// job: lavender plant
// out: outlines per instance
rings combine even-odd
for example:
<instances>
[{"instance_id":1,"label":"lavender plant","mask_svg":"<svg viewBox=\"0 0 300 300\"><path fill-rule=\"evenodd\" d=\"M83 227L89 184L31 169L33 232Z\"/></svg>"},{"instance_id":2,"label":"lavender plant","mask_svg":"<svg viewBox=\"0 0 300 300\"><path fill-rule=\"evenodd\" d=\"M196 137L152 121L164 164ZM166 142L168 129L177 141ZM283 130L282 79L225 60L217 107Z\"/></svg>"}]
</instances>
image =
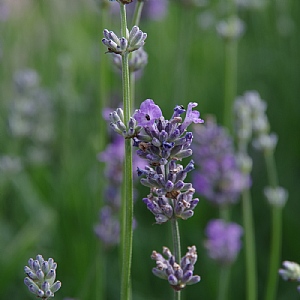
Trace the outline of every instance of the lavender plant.
<instances>
[{"instance_id":1,"label":"lavender plant","mask_svg":"<svg viewBox=\"0 0 300 300\"><path fill-rule=\"evenodd\" d=\"M50 298L54 297L54 293L60 289L61 285L61 281L55 281L56 277L56 271L57 265L52 258L45 260L41 255L37 255L35 260L30 258L28 262L28 266L25 266L24 270L27 275L24 280L25 285L27 286L30 292L34 294L39 298L46 300Z\"/></svg>"},{"instance_id":2,"label":"lavender plant","mask_svg":"<svg viewBox=\"0 0 300 300\"><path fill-rule=\"evenodd\" d=\"M265 297L266 300L274 299L277 287L277 270L279 266L279 262L281 249L281 244L282 210L287 200L288 194L286 190L278 185L278 180L274 156L274 152L277 142L277 137L274 133L270 133L270 125L266 113L267 106L256 91L246 91L243 96L236 99L235 106L235 110L237 118L237 134L239 142L239 146L240 152L244 155L246 155L247 145L253 135L253 147L263 152L266 163L269 185L269 186L264 189L264 193L271 207L272 213L272 237L270 251L269 273Z\"/></svg>"},{"instance_id":3,"label":"lavender plant","mask_svg":"<svg viewBox=\"0 0 300 300\"><path fill-rule=\"evenodd\" d=\"M145 177L140 180L142 184L150 188L150 194L143 200L149 210L154 214L157 225L171 220L172 226L172 230L174 253L173 263L184 260L181 256L179 228L178 227L177 219L187 219L193 216L193 211L200 199L193 198L195 191L190 183L185 183L184 180L189 172L194 169L194 164L192 160L185 168L176 162L192 155L191 145L193 136L191 132L186 131L188 126L192 123L203 123L199 112L192 110L198 103L189 103L184 120L181 116L186 110L181 106L175 106L173 115L170 120L165 120L159 106L155 104L153 100L148 99L141 103L140 109L137 109L126 126L123 119L123 111L119 108L115 111L111 113L111 126L117 133L122 134L126 139L131 138L134 142L134 146L138 147L137 154L148 162L149 166L147 166L143 169L138 168L138 174ZM180 291L189 282L182 279L183 274L177 276L177 281L173 277L173 271L167 271L168 267L165 263L166 274L169 274L168 280L176 291ZM198 276L190 282L195 283L199 281L200 277ZM163 270L160 262L157 268ZM193 253L197 249L193 247ZM164 278L167 276L159 276Z\"/></svg>"}]
</instances>

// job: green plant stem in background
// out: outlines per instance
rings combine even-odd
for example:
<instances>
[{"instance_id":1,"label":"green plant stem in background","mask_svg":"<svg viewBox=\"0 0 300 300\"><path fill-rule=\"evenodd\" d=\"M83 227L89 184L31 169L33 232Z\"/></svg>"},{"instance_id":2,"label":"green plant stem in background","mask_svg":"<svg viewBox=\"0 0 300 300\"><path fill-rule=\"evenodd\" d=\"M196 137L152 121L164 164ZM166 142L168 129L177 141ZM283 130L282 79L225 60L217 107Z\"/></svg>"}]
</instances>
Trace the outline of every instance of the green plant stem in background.
<instances>
[{"instance_id":1,"label":"green plant stem in background","mask_svg":"<svg viewBox=\"0 0 300 300\"><path fill-rule=\"evenodd\" d=\"M230 279L231 267L229 266L222 266L220 269L219 283L218 294L217 300L224 300L228 298L228 288Z\"/></svg>"},{"instance_id":2,"label":"green plant stem in background","mask_svg":"<svg viewBox=\"0 0 300 300\"><path fill-rule=\"evenodd\" d=\"M132 27L136 25L137 26L139 26L140 21L141 17L142 10L144 5L144 1L137 1L135 8L135 9L132 22Z\"/></svg>"},{"instance_id":3,"label":"green plant stem in background","mask_svg":"<svg viewBox=\"0 0 300 300\"><path fill-rule=\"evenodd\" d=\"M125 187L122 199L122 213L121 222L122 226L121 235L122 269L121 274L121 300L127 300L131 298L131 268L132 250L133 230L132 226L133 216L133 191L132 168L132 148L130 139L125 139L125 150L124 177L124 185ZM122 54L122 76L123 96L124 118L124 123L127 124L131 115L130 90L129 65L128 64L128 53ZM119 2L120 6L121 22L121 32L122 36L126 37L127 24L126 15L126 6Z\"/></svg>"},{"instance_id":4,"label":"green plant stem in background","mask_svg":"<svg viewBox=\"0 0 300 300\"><path fill-rule=\"evenodd\" d=\"M176 218L172 218L171 221L172 232L173 248L173 253L175 257L175 261L179 264L180 264L181 256L181 252L180 235L178 222ZM174 300L180 300L181 296L181 292L179 291L175 291L174 294Z\"/></svg>"},{"instance_id":5,"label":"green plant stem in background","mask_svg":"<svg viewBox=\"0 0 300 300\"><path fill-rule=\"evenodd\" d=\"M231 267L229 266L221 266L220 268L219 279L218 300L223 300L227 299L228 295L228 290L230 279ZM221 207L219 212L220 214L220 218L227 222L231 221L230 220L230 207L228 206L224 206L226 207Z\"/></svg>"},{"instance_id":6,"label":"green plant stem in background","mask_svg":"<svg viewBox=\"0 0 300 300\"><path fill-rule=\"evenodd\" d=\"M251 198L249 189L245 189L242 194L243 220L244 224L245 238L245 245L246 267L246 285L247 289L246 290L247 300L253 300L257 299L256 264L255 246L254 229L253 221L252 210Z\"/></svg>"},{"instance_id":7,"label":"green plant stem in background","mask_svg":"<svg viewBox=\"0 0 300 300\"><path fill-rule=\"evenodd\" d=\"M272 205L272 233L270 249L269 272L266 291L265 300L271 300L275 299L277 289L278 281L278 272L280 261L281 250L282 236L282 206ZM273 151L269 152L264 152L264 158L265 158L268 177L269 183L271 187L277 187L278 183L276 167L274 157Z\"/></svg>"},{"instance_id":8,"label":"green plant stem in background","mask_svg":"<svg viewBox=\"0 0 300 300\"><path fill-rule=\"evenodd\" d=\"M236 96L237 88L237 48L238 44L236 39L225 40L225 60L224 73L225 77L224 82L224 108L223 123L225 127L229 129L230 132L232 132L233 122L232 123L233 118L232 113L233 102Z\"/></svg>"},{"instance_id":9,"label":"green plant stem in background","mask_svg":"<svg viewBox=\"0 0 300 300\"><path fill-rule=\"evenodd\" d=\"M140 22L142 10L144 5L144 2L137 1L135 8L135 9L132 22L132 27L136 25L138 27ZM133 111L135 107L135 72L131 72L129 73L130 79L130 86L131 104L131 111ZM129 58L130 58L135 55L135 52L131 52Z\"/></svg>"}]
</instances>

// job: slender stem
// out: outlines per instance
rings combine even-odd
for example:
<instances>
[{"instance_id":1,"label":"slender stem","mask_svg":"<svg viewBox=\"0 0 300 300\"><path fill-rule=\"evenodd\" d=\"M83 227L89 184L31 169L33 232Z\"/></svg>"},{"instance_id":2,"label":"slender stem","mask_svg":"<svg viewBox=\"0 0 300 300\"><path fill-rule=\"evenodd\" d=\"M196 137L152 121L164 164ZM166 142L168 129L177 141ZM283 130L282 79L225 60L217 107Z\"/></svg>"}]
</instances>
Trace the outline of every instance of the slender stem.
<instances>
[{"instance_id":1,"label":"slender stem","mask_svg":"<svg viewBox=\"0 0 300 300\"><path fill-rule=\"evenodd\" d=\"M253 300L257 299L257 295L256 268L255 242L253 221L252 210L251 198L250 194L249 189L245 189L242 194L243 218L244 222L245 238L246 273L246 284L247 288L246 292L247 296L246 300Z\"/></svg>"},{"instance_id":2,"label":"slender stem","mask_svg":"<svg viewBox=\"0 0 300 300\"><path fill-rule=\"evenodd\" d=\"M225 80L224 85L225 83L224 90L224 115L223 120L224 126L228 128L231 132L233 126L232 121L233 117L232 116L232 110L233 102L236 96L237 86L237 41L233 39L225 41Z\"/></svg>"},{"instance_id":3,"label":"slender stem","mask_svg":"<svg viewBox=\"0 0 300 300\"><path fill-rule=\"evenodd\" d=\"M172 218L171 221L172 232L173 246L173 253L175 257L175 261L180 264L181 256L180 234L179 229L178 222L176 218ZM181 296L181 292L179 291L175 291L174 294L174 300L180 300Z\"/></svg>"},{"instance_id":4,"label":"slender stem","mask_svg":"<svg viewBox=\"0 0 300 300\"><path fill-rule=\"evenodd\" d=\"M131 269L132 249L133 231L132 227L133 213L133 191L132 168L132 153L131 140L126 138L125 143L125 148L124 177L124 184L125 188L122 201L122 231L121 229L122 236L121 241L122 255L121 288L121 300L127 300L131 298ZM122 54L122 74L123 96L124 118L125 125L127 124L131 115L130 80L129 74L128 53ZM121 33L123 37L126 37L127 22L126 17L126 6L119 1L120 6L121 22Z\"/></svg>"},{"instance_id":5,"label":"slender stem","mask_svg":"<svg viewBox=\"0 0 300 300\"><path fill-rule=\"evenodd\" d=\"M218 296L217 300L223 300L227 299L229 282L230 278L230 274L231 268L228 266L222 266L220 270L219 283Z\"/></svg>"},{"instance_id":6,"label":"slender stem","mask_svg":"<svg viewBox=\"0 0 300 300\"><path fill-rule=\"evenodd\" d=\"M281 250L282 236L282 207L279 207L273 204L272 209L272 235L270 249L269 272L266 291L265 300L270 300L275 299L276 292L278 283L278 276L277 271L279 267L280 261ZM278 182L276 168L273 152L265 152L264 156L265 158L268 176L270 186L275 187L277 186Z\"/></svg>"},{"instance_id":7,"label":"slender stem","mask_svg":"<svg viewBox=\"0 0 300 300\"><path fill-rule=\"evenodd\" d=\"M231 266L221 266L220 271L219 281L218 298L216 299L221 300L226 300L228 297L228 289L230 280ZM220 214L220 218L227 222L229 222L230 218L230 207L228 206L224 207L221 207L219 212Z\"/></svg>"},{"instance_id":8,"label":"slender stem","mask_svg":"<svg viewBox=\"0 0 300 300\"><path fill-rule=\"evenodd\" d=\"M139 26L140 21L141 17L142 10L144 5L144 1L137 1L135 8L135 9L132 22L132 27L136 25L137 26Z\"/></svg>"}]
</instances>

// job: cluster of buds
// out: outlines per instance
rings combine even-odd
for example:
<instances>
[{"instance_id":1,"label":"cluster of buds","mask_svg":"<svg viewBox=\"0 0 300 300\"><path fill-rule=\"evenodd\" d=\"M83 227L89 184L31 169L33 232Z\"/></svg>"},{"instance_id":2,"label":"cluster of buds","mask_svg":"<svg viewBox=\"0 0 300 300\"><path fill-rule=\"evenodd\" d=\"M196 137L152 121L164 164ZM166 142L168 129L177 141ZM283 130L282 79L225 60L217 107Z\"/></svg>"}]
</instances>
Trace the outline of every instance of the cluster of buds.
<instances>
[{"instance_id":1,"label":"cluster of buds","mask_svg":"<svg viewBox=\"0 0 300 300\"><path fill-rule=\"evenodd\" d=\"M273 206L282 207L284 206L286 202L288 197L288 193L287 190L282 187L278 186L276 187L265 187L264 192L265 197L266 197L269 204Z\"/></svg>"},{"instance_id":2,"label":"cluster of buds","mask_svg":"<svg viewBox=\"0 0 300 300\"><path fill-rule=\"evenodd\" d=\"M245 138L250 140L251 136L254 135L253 145L256 149L264 151L273 151L277 144L278 139L276 133L270 133L270 126L266 112L267 107L266 102L261 99L259 94L255 91L248 91L242 96L237 98L234 105L237 122L236 125L237 134L239 138Z\"/></svg>"},{"instance_id":3,"label":"cluster of buds","mask_svg":"<svg viewBox=\"0 0 300 300\"><path fill-rule=\"evenodd\" d=\"M28 262L28 266L25 266L24 270L28 277L27 276L24 280L25 285L28 287L29 291L36 295L38 298L47 299L51 297L54 297L54 293L60 289L61 285L60 281L55 282L57 265L51 257L46 262L41 255L37 255L35 260L30 258Z\"/></svg>"},{"instance_id":4,"label":"cluster of buds","mask_svg":"<svg viewBox=\"0 0 300 300\"><path fill-rule=\"evenodd\" d=\"M117 108L117 110L110 113L109 117L111 122L110 125L114 131L120 134L125 138L132 138L136 136L139 131L140 131L141 127L137 126L137 124L136 120L132 117L131 116L126 127L125 123L124 125L124 113L122 109L121 108Z\"/></svg>"},{"instance_id":5,"label":"cluster of buds","mask_svg":"<svg viewBox=\"0 0 300 300\"><path fill-rule=\"evenodd\" d=\"M103 33L104 34L104 38L102 39L102 43L108 48L108 52L122 55L125 53L129 53L139 49L140 48L145 45L145 39L147 38L147 34L142 32L139 28L138 26L133 26L133 27L129 33L127 29L127 35L128 36L119 38L113 31L108 31L106 28Z\"/></svg>"},{"instance_id":6,"label":"cluster of buds","mask_svg":"<svg viewBox=\"0 0 300 300\"><path fill-rule=\"evenodd\" d=\"M152 269L153 274L159 278L167 280L171 286L175 291L179 291L183 289L187 285L191 285L199 282L201 278L197 275L193 275L194 267L197 260L196 246L191 246L193 247L188 247L188 251L185 256L181 258L180 265L175 260L175 258L167 247L163 247L163 255L154 251L152 253L151 258L156 261L156 267Z\"/></svg>"},{"instance_id":7,"label":"cluster of buds","mask_svg":"<svg viewBox=\"0 0 300 300\"><path fill-rule=\"evenodd\" d=\"M283 265L283 269L279 269L278 274L285 280L292 281L296 281L300 282L300 265L297 263L289 261L285 261L281 264ZM298 291L300 292L300 286L297 287Z\"/></svg>"},{"instance_id":8,"label":"cluster of buds","mask_svg":"<svg viewBox=\"0 0 300 300\"><path fill-rule=\"evenodd\" d=\"M232 40L237 39L241 37L245 30L245 26L244 22L240 19L236 17L232 17L227 20L223 20L218 23L216 27L217 31L220 36L226 40Z\"/></svg>"}]
</instances>

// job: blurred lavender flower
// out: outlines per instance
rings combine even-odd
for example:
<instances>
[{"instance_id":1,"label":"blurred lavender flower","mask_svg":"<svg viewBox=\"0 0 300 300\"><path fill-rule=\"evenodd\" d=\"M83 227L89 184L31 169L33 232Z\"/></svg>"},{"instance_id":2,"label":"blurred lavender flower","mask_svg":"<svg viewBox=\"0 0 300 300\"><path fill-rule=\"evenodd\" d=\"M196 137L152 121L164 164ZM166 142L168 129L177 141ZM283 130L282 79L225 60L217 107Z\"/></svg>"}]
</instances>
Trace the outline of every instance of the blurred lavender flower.
<instances>
[{"instance_id":1,"label":"blurred lavender flower","mask_svg":"<svg viewBox=\"0 0 300 300\"><path fill-rule=\"evenodd\" d=\"M272 187L268 186L270 187L265 187L264 192L266 198L270 205L279 207L283 207L284 206L286 202L288 197L288 193L287 190L282 187L276 186L278 187Z\"/></svg>"},{"instance_id":2,"label":"blurred lavender flower","mask_svg":"<svg viewBox=\"0 0 300 300\"><path fill-rule=\"evenodd\" d=\"M278 273L282 278L284 280L292 281L296 281L300 282L300 265L297 263L289 261L285 261L281 264L283 265L283 269L279 269ZM297 287L299 294L300 292L300 286Z\"/></svg>"},{"instance_id":3,"label":"blurred lavender flower","mask_svg":"<svg viewBox=\"0 0 300 300\"><path fill-rule=\"evenodd\" d=\"M54 297L54 293L60 289L61 285L60 281L55 282L57 265L51 257L46 262L41 255L37 255L35 260L30 258L28 262L28 266L25 266L24 270L28 277L25 278L24 281L25 284L28 288L30 292L34 294L39 298L46 299Z\"/></svg>"},{"instance_id":4,"label":"blurred lavender flower","mask_svg":"<svg viewBox=\"0 0 300 300\"><path fill-rule=\"evenodd\" d=\"M132 72L140 71L141 70L147 65L148 61L148 55L144 50L142 46L141 48L140 48L134 52L132 54L129 58L129 71ZM122 70L122 60L120 55L114 54L113 55L113 62L117 67L120 70Z\"/></svg>"},{"instance_id":5,"label":"blurred lavender flower","mask_svg":"<svg viewBox=\"0 0 300 300\"><path fill-rule=\"evenodd\" d=\"M123 137L119 135L115 135L112 143L107 146L105 150L98 155L98 159L105 163L105 168L104 173L107 183L104 192L104 205L101 209L99 215L99 223L95 225L94 230L95 234L100 238L106 248L119 244L120 229L119 216L119 212L121 204L121 190L123 174L122 174L124 158L124 141ZM133 160L133 164L134 168L144 165L144 162L136 155ZM136 172L134 172L134 178L137 179Z\"/></svg>"},{"instance_id":6,"label":"blurred lavender flower","mask_svg":"<svg viewBox=\"0 0 300 300\"><path fill-rule=\"evenodd\" d=\"M167 13L168 4L168 0L151 0L149 1L144 1L144 6L142 12L142 18L145 19L150 19L156 21L162 20L166 15ZM110 12L115 15L119 14L119 10L118 3L112 3L111 7ZM128 16L132 18L135 9L135 5L128 5L127 8Z\"/></svg>"},{"instance_id":7,"label":"blurred lavender flower","mask_svg":"<svg viewBox=\"0 0 300 300\"><path fill-rule=\"evenodd\" d=\"M205 242L205 247L208 251L208 255L213 259L219 263L223 265L227 265L232 263L236 258L239 251L241 247L241 243L240 239L243 233L243 230L241 226L235 223L227 223L220 219L214 219L209 222L205 230L208 239Z\"/></svg>"},{"instance_id":8,"label":"blurred lavender flower","mask_svg":"<svg viewBox=\"0 0 300 300\"><path fill-rule=\"evenodd\" d=\"M25 149L22 150L26 154L26 158L30 163L37 164L43 164L49 161L50 155L50 146L54 139L54 114L53 105L49 96L48 92L41 88L39 84L39 74L34 70L27 69L19 71L15 74L14 78L16 90L16 95L11 105L8 119L9 129L12 136L17 140L24 145Z\"/></svg>"},{"instance_id":9,"label":"blurred lavender flower","mask_svg":"<svg viewBox=\"0 0 300 300\"><path fill-rule=\"evenodd\" d=\"M278 139L276 134L270 132L270 125L266 113L267 103L261 99L259 93L256 91L246 91L243 96L238 97L235 101L234 107L236 116L236 128L238 136L246 135L248 140L253 136L253 140L252 144L257 150L266 151L273 151L277 144ZM247 128L247 130L242 133L240 128Z\"/></svg>"},{"instance_id":10,"label":"blurred lavender flower","mask_svg":"<svg viewBox=\"0 0 300 300\"><path fill-rule=\"evenodd\" d=\"M221 206L233 203L237 201L242 190L250 185L250 180L249 176L242 173L238 165L236 157L234 153L232 140L225 129L217 125L213 119L209 118L206 122L205 126L195 128L194 133L194 140L193 151L195 163L198 168L194 175L193 180L194 185L198 193L204 196L213 203Z\"/></svg>"},{"instance_id":11,"label":"blurred lavender flower","mask_svg":"<svg viewBox=\"0 0 300 300\"><path fill-rule=\"evenodd\" d=\"M183 289L187 285L191 285L199 282L201 278L197 275L193 275L194 267L197 260L196 246L191 246L193 247L188 247L188 251L185 256L181 258L180 265L175 260L175 258L167 247L163 247L163 255L154 251L152 253L151 258L156 261L156 267L152 269L153 274L159 278L167 280L171 286L175 291L179 291Z\"/></svg>"},{"instance_id":12,"label":"blurred lavender flower","mask_svg":"<svg viewBox=\"0 0 300 300\"><path fill-rule=\"evenodd\" d=\"M230 40L237 39L241 37L245 30L245 26L244 22L240 19L236 17L231 17L230 19L221 21L217 24L216 28L219 35L226 40Z\"/></svg>"}]
</instances>

